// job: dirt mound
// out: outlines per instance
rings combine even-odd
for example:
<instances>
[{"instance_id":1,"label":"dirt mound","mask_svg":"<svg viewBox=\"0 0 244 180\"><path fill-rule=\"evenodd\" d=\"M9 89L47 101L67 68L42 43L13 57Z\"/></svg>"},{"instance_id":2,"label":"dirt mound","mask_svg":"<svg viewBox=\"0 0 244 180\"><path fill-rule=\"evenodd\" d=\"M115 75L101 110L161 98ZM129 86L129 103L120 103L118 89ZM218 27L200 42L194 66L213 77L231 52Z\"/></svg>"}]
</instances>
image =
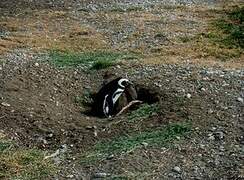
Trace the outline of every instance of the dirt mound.
<instances>
[{"instance_id":1,"label":"dirt mound","mask_svg":"<svg viewBox=\"0 0 244 180\"><path fill-rule=\"evenodd\" d=\"M73 145L81 150L89 147L97 141L106 138L110 138L138 130L159 126L162 122L165 123L165 119L169 116L173 119L178 116L172 108L176 108L169 103L175 100L171 96L157 93L153 90L148 90L143 86L137 86L141 100L146 100L141 98L147 93L151 97L160 98L164 99L161 112L162 116L155 115L148 121L141 121L137 123L128 123L126 114L111 120L105 119L101 119L89 116L85 114L86 108L82 102L87 91L86 87L90 85L91 91L95 91L99 85L93 76L80 71L57 69L49 65L40 63L40 64L31 62L24 65L11 73L8 72L8 76L3 76L0 87L1 95L0 116L1 120L0 125L0 129L2 129L12 137L14 137L28 146L36 145L42 148L56 148L63 144L68 144ZM154 102L159 100L151 98Z\"/></svg>"},{"instance_id":2,"label":"dirt mound","mask_svg":"<svg viewBox=\"0 0 244 180\"><path fill-rule=\"evenodd\" d=\"M78 136L77 140L81 140L84 141L86 135L90 137L89 131L86 131L84 127L88 125L92 125L93 121L85 118L81 116L81 107L75 103L75 97L82 96L84 81L81 80L83 76L79 75L72 71L68 72L58 70L46 65L39 66L39 64L32 64L15 71L11 77L3 78L1 88L2 95L1 118L1 122L0 127L9 131L28 144L28 141L35 142L39 142L45 146L49 145L49 140L53 143L59 144L60 142L65 143L68 138L71 143L77 143L70 140L74 136ZM88 142L92 142L91 137Z\"/></svg>"}]
</instances>

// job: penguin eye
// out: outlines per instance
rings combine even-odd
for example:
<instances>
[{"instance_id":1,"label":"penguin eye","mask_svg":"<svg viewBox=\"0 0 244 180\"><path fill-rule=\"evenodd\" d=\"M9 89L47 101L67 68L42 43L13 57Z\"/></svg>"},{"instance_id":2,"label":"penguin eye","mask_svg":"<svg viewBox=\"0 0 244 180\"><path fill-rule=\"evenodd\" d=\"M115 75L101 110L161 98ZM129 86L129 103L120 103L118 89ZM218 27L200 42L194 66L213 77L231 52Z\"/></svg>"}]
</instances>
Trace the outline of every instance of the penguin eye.
<instances>
[{"instance_id":1,"label":"penguin eye","mask_svg":"<svg viewBox=\"0 0 244 180\"><path fill-rule=\"evenodd\" d=\"M124 81L120 84L125 87L126 86L128 85L127 81Z\"/></svg>"},{"instance_id":2,"label":"penguin eye","mask_svg":"<svg viewBox=\"0 0 244 180\"><path fill-rule=\"evenodd\" d=\"M133 84L131 83L133 82L128 81L124 81L120 84L122 84L122 86L126 87Z\"/></svg>"}]
</instances>

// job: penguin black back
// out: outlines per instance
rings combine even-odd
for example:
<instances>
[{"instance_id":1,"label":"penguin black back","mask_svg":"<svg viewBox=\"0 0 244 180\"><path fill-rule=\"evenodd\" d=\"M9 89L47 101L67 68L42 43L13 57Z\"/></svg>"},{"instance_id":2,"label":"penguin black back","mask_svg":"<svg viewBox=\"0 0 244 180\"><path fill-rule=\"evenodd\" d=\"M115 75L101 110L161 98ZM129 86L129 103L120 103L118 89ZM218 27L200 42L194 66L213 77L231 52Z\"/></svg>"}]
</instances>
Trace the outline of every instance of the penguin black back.
<instances>
[{"instance_id":1,"label":"penguin black back","mask_svg":"<svg viewBox=\"0 0 244 180\"><path fill-rule=\"evenodd\" d=\"M109 107L113 107L112 96L115 91L119 88L119 84L117 83L123 78L119 77L104 85L99 91L96 95L94 101L92 108L92 113L96 115L96 116L103 117L105 116L104 111L104 104L105 96L107 96L107 102ZM113 111L112 109L108 112L112 112Z\"/></svg>"}]
</instances>

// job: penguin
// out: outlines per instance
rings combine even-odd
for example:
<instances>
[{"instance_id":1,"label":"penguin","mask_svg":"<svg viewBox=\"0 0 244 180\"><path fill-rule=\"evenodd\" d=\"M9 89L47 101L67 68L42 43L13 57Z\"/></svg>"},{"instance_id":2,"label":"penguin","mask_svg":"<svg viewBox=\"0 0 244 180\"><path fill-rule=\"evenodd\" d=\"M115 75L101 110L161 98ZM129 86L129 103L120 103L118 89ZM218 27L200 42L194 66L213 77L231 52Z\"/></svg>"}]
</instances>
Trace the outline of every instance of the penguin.
<instances>
[{"instance_id":1,"label":"penguin","mask_svg":"<svg viewBox=\"0 0 244 180\"><path fill-rule=\"evenodd\" d=\"M131 85L132 84L129 80L125 78L119 77L104 85L99 91L96 96L94 100L93 108L93 113L99 116L108 117L110 117L116 113L115 110L115 108L116 104L121 96L124 92L127 86Z\"/></svg>"}]
</instances>

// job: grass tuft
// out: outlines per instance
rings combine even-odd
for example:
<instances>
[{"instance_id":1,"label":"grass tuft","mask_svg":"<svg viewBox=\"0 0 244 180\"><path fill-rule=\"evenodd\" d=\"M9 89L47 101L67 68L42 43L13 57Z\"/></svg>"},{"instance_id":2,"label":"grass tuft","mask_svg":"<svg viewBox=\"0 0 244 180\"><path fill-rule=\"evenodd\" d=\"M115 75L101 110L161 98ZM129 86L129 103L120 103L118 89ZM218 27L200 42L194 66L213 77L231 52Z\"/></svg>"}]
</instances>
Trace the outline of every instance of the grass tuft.
<instances>
[{"instance_id":1,"label":"grass tuft","mask_svg":"<svg viewBox=\"0 0 244 180\"><path fill-rule=\"evenodd\" d=\"M120 59L128 59L132 57L126 53L108 52L103 51L101 52L93 52L75 53L67 52L51 51L50 56L51 62L55 65L59 67L77 67L83 65L90 67L92 69L97 69L95 70L106 68L115 64L116 61Z\"/></svg>"},{"instance_id":2,"label":"grass tuft","mask_svg":"<svg viewBox=\"0 0 244 180\"><path fill-rule=\"evenodd\" d=\"M159 105L157 104L147 105L149 104L144 104L134 111L131 112L128 116L129 123L130 122L134 122L141 119L145 119L153 115L154 114L159 112Z\"/></svg>"},{"instance_id":3,"label":"grass tuft","mask_svg":"<svg viewBox=\"0 0 244 180\"><path fill-rule=\"evenodd\" d=\"M53 163L47 160L43 160L44 156L44 152L36 149L24 149L15 147L12 142L8 141L5 141L0 139L0 179L45 179L49 177L55 173L56 169Z\"/></svg>"},{"instance_id":4,"label":"grass tuft","mask_svg":"<svg viewBox=\"0 0 244 180\"><path fill-rule=\"evenodd\" d=\"M101 142L95 145L93 151L90 152L83 157L82 160L83 163L94 162L98 160L100 160L107 157L112 154L117 153L126 153L131 151L137 148L142 147L144 143L146 143L150 146L162 146L166 144L167 143L171 142L179 136L183 136L187 134L186 133L190 132L190 125L185 123L177 123L149 131L137 133L138 134L133 134L128 136L124 136L116 138L108 142Z\"/></svg>"},{"instance_id":5,"label":"grass tuft","mask_svg":"<svg viewBox=\"0 0 244 180\"><path fill-rule=\"evenodd\" d=\"M115 63L112 61L100 60L95 62L94 62L91 68L91 69L98 70L107 68L114 65Z\"/></svg>"},{"instance_id":6,"label":"grass tuft","mask_svg":"<svg viewBox=\"0 0 244 180\"><path fill-rule=\"evenodd\" d=\"M244 6L242 7L237 7L233 10L231 12L227 12L227 16L220 19L216 20L213 24L217 29L219 32L215 32L214 36L210 36L209 38L220 44L222 44L229 48L244 48L244 20L243 22L244 16Z\"/></svg>"}]
</instances>

